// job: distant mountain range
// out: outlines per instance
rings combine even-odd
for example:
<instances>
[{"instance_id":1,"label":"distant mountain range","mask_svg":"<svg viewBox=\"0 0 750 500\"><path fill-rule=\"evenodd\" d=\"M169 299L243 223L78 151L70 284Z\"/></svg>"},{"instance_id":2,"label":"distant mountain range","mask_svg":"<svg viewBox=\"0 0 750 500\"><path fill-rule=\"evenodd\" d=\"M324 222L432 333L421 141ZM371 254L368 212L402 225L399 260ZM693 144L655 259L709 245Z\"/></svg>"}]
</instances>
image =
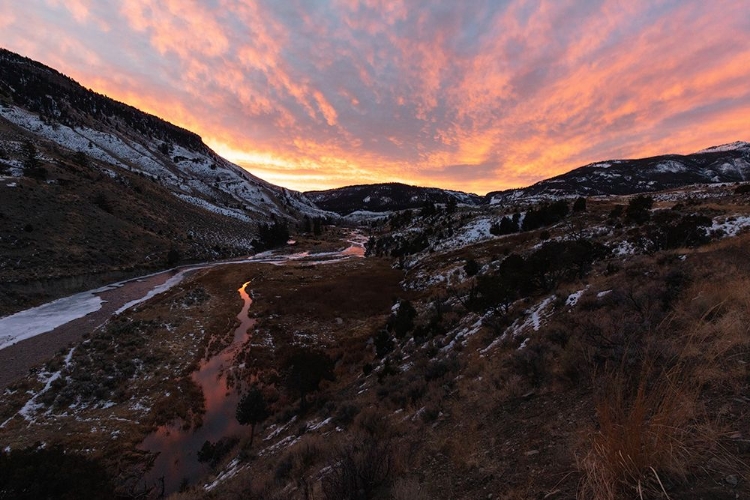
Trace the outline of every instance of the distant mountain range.
<instances>
[{"instance_id":1,"label":"distant mountain range","mask_svg":"<svg viewBox=\"0 0 750 500\"><path fill-rule=\"evenodd\" d=\"M625 195L643 192L651 192L682 187L694 184L739 182L750 180L750 142L736 142L729 144L711 147L689 155L664 155L641 159L604 161L590 164L552 178L541 181L529 187L488 193L485 198L486 202L493 204L503 204L561 197L612 195Z\"/></svg>"},{"instance_id":2,"label":"distant mountain range","mask_svg":"<svg viewBox=\"0 0 750 500\"><path fill-rule=\"evenodd\" d=\"M729 144L716 146L688 155L665 155L641 159L604 161L590 164L552 178L540 181L530 187L491 192L484 196L436 188L426 188L394 183L350 186L323 191L313 191L304 193L321 208L344 215L359 211L382 212L422 207L426 202L445 203L452 198L466 205L530 203L543 200L564 197L619 195L660 191L694 184L738 182L750 180L750 142L736 142Z\"/></svg>"}]
</instances>

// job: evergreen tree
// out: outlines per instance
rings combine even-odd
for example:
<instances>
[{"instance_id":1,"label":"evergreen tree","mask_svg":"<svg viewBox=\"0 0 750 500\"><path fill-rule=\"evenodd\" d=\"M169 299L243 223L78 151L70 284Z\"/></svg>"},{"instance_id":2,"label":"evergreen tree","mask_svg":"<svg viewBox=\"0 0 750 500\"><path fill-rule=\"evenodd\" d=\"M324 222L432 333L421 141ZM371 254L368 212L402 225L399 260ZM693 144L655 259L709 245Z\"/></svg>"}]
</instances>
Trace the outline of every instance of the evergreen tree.
<instances>
[{"instance_id":1,"label":"evergreen tree","mask_svg":"<svg viewBox=\"0 0 750 500\"><path fill-rule=\"evenodd\" d=\"M236 419L242 425L251 425L251 432L249 446L252 446L256 425L263 422L269 415L266 402L261 390L256 387L252 387L247 393L243 395L238 404L236 411Z\"/></svg>"},{"instance_id":2,"label":"evergreen tree","mask_svg":"<svg viewBox=\"0 0 750 500\"><path fill-rule=\"evenodd\" d=\"M585 212L587 207L586 206L586 198L582 197L578 197L575 201L573 205L573 212Z\"/></svg>"},{"instance_id":3,"label":"evergreen tree","mask_svg":"<svg viewBox=\"0 0 750 500\"><path fill-rule=\"evenodd\" d=\"M446 205L446 213L450 214L454 213L457 209L457 202L456 198L452 197L450 197Z\"/></svg>"},{"instance_id":4,"label":"evergreen tree","mask_svg":"<svg viewBox=\"0 0 750 500\"><path fill-rule=\"evenodd\" d=\"M25 141L22 148L23 158L23 175L32 178L39 180L45 179L47 173L38 157L38 152L33 143L29 141Z\"/></svg>"}]
</instances>

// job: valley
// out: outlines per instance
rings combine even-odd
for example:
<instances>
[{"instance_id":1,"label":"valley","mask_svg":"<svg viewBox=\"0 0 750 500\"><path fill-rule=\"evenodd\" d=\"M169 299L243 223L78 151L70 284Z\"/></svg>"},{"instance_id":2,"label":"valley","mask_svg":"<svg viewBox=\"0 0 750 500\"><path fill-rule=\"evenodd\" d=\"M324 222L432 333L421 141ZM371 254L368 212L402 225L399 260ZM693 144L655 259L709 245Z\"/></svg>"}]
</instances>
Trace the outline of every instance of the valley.
<instances>
[{"instance_id":1,"label":"valley","mask_svg":"<svg viewBox=\"0 0 750 500\"><path fill-rule=\"evenodd\" d=\"M588 197L585 208L559 214L536 228L496 235L502 218L514 214L514 207L461 207L450 213L442 206L391 214L385 224L371 228L365 259L349 250L350 230L328 226L320 236L299 235L295 246L230 264L196 270L170 289L119 314L5 390L1 412L0 440L7 450L44 450L53 445L104 466L109 487L123 498L275 498L348 498L352 480L372 498L507 498L597 496L605 487L621 493L642 490L653 496L731 498L746 491L749 428L743 410L749 355L747 253L750 202L736 185L717 185L655 193L651 207L637 210L638 197ZM266 410L253 432L233 415L241 395L256 390ZM242 284L250 297L248 332L238 331ZM520 225L548 209L527 206ZM625 448L634 462L622 462L617 455Z\"/></svg>"},{"instance_id":2,"label":"valley","mask_svg":"<svg viewBox=\"0 0 750 500\"><path fill-rule=\"evenodd\" d=\"M498 499L744 498L750 495L750 420L746 417L750 374L750 143L738 141L687 154L595 162L524 188L475 194L389 182L302 193L270 184L216 154L196 134L87 89L49 67L0 48L0 500L41 498L357 500Z\"/></svg>"}]
</instances>

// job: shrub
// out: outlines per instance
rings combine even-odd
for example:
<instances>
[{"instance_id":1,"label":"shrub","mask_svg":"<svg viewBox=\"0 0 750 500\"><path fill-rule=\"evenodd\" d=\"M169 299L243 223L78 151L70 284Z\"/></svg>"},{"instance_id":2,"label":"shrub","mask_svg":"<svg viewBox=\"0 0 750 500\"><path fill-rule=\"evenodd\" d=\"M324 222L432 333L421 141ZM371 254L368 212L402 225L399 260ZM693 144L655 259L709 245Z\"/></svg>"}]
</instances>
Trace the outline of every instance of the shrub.
<instances>
[{"instance_id":1,"label":"shrub","mask_svg":"<svg viewBox=\"0 0 750 500\"><path fill-rule=\"evenodd\" d=\"M407 300L404 300L399 303L398 311L389 318L387 325L387 329L392 332L398 338L403 338L407 333L413 329L414 325L414 319L417 313L411 302Z\"/></svg>"},{"instance_id":2,"label":"shrub","mask_svg":"<svg viewBox=\"0 0 750 500\"><path fill-rule=\"evenodd\" d=\"M650 216L650 211L653 206L654 201L652 197L643 195L639 195L631 199L625 212L626 216L626 221L631 223L642 224L649 220Z\"/></svg>"},{"instance_id":3,"label":"shrub","mask_svg":"<svg viewBox=\"0 0 750 500\"><path fill-rule=\"evenodd\" d=\"M208 463L212 468L216 467L238 442L238 438L224 437L213 443L207 440L198 451L197 456L199 462Z\"/></svg>"},{"instance_id":4,"label":"shrub","mask_svg":"<svg viewBox=\"0 0 750 500\"><path fill-rule=\"evenodd\" d=\"M474 276L478 273L481 267L479 263L473 258L468 258L463 268L466 273L468 277Z\"/></svg>"},{"instance_id":5,"label":"shrub","mask_svg":"<svg viewBox=\"0 0 750 500\"><path fill-rule=\"evenodd\" d=\"M387 330L384 329L379 331L376 335L374 339L374 343L376 350L376 356L381 359L389 353L392 352L395 346L395 342Z\"/></svg>"},{"instance_id":6,"label":"shrub","mask_svg":"<svg viewBox=\"0 0 750 500\"><path fill-rule=\"evenodd\" d=\"M392 442L388 439L379 439L371 435L356 440L339 451L329 463L330 471L321 482L325 500L369 500L375 497L379 489L387 484L392 472L393 462Z\"/></svg>"},{"instance_id":7,"label":"shrub","mask_svg":"<svg viewBox=\"0 0 750 500\"><path fill-rule=\"evenodd\" d=\"M356 404L352 403L345 403L337 409L336 413L333 418L333 422L335 426L346 428L353 422L355 417L359 414L361 410Z\"/></svg>"},{"instance_id":8,"label":"shrub","mask_svg":"<svg viewBox=\"0 0 750 500\"><path fill-rule=\"evenodd\" d=\"M587 208L586 205L586 198L582 197L578 197L575 201L572 208L574 213L575 212L585 212Z\"/></svg>"},{"instance_id":9,"label":"shrub","mask_svg":"<svg viewBox=\"0 0 750 500\"><path fill-rule=\"evenodd\" d=\"M681 368L659 372L647 365L636 380L627 376L627 371L622 364L618 369L607 374L604 381L605 385L596 407L597 411L598 431L592 438L589 452L577 463L583 474L580 493L582 498L609 499L619 498L623 494L635 496L661 497L666 479L684 479L693 450L690 444L698 392Z\"/></svg>"},{"instance_id":10,"label":"shrub","mask_svg":"<svg viewBox=\"0 0 750 500\"><path fill-rule=\"evenodd\" d=\"M609 218L612 219L617 219L621 217L624 211L625 207L622 205L615 205L612 209L609 214Z\"/></svg>"}]
</instances>

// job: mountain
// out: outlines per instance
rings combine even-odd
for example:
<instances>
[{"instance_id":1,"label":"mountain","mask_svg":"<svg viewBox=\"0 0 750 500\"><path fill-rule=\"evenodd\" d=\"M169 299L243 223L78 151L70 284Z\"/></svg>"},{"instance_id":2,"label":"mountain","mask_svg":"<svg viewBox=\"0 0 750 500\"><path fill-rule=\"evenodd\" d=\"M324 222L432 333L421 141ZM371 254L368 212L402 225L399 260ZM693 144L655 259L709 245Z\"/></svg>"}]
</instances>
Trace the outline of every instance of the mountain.
<instances>
[{"instance_id":1,"label":"mountain","mask_svg":"<svg viewBox=\"0 0 750 500\"><path fill-rule=\"evenodd\" d=\"M442 189L412 186L400 183L384 183L380 184L357 185L322 191L310 191L303 193L319 207L343 215L347 215L357 211L382 212L407 209L419 208L428 203L448 203L451 199L460 204L479 205L484 199L478 195Z\"/></svg>"},{"instance_id":2,"label":"mountain","mask_svg":"<svg viewBox=\"0 0 750 500\"><path fill-rule=\"evenodd\" d=\"M300 193L267 183L219 156L204 144L198 135L158 118L84 88L71 79L48 67L0 48L0 117L22 128L43 140L53 142L59 147L72 152L81 151L92 159L155 179L183 200L205 209L244 221L267 220L272 216L295 219L302 213L310 215L320 212Z\"/></svg>"},{"instance_id":3,"label":"mountain","mask_svg":"<svg viewBox=\"0 0 750 500\"><path fill-rule=\"evenodd\" d=\"M332 215L320 210L303 194L267 183L214 153L196 134L87 89L55 70L0 48L0 254L0 315L32 303L31 295L41 300L182 262L199 261L249 254L260 224L282 221L293 224L302 217Z\"/></svg>"},{"instance_id":4,"label":"mountain","mask_svg":"<svg viewBox=\"0 0 750 500\"><path fill-rule=\"evenodd\" d=\"M624 160L615 160L593 163L552 178L544 180L526 188L492 192L486 195L487 201L492 204L499 204L562 197L609 195L625 195L643 192L653 192L695 184L712 183L740 182L750 179L750 142L736 142L729 144L711 147L689 155L665 155L642 159Z\"/></svg>"},{"instance_id":5,"label":"mountain","mask_svg":"<svg viewBox=\"0 0 750 500\"><path fill-rule=\"evenodd\" d=\"M750 180L750 143L743 142L734 143L711 147L689 155L664 155L641 159L613 160L593 163L552 178L543 180L526 188L490 192L484 197L473 194L435 188L427 188L395 183L357 185L322 191L311 191L303 193L320 208L344 215L359 211L372 212L384 212L422 207L426 203L447 203L451 198L464 205L501 204L565 197L616 195L627 195L636 193L661 191L695 184L737 182Z\"/></svg>"}]
</instances>

